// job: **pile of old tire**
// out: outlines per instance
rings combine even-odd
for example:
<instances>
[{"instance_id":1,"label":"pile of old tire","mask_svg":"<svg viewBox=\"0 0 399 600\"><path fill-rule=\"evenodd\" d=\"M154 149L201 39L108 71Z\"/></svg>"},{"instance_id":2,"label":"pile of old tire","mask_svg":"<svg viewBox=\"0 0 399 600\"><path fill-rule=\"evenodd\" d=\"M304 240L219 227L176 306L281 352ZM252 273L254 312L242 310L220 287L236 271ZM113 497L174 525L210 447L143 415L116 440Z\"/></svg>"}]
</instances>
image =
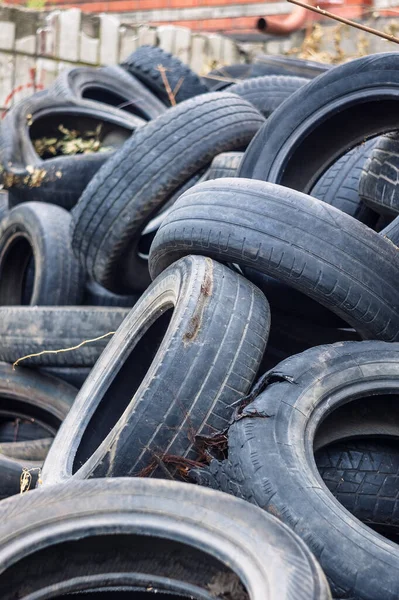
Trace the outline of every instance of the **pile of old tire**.
<instances>
[{"instance_id":1,"label":"pile of old tire","mask_svg":"<svg viewBox=\"0 0 399 600\"><path fill-rule=\"evenodd\" d=\"M143 46L121 65L97 69L81 67L63 71L51 88L22 101L8 112L0 127L0 158L5 194L0 194L0 501L0 587L2 599L151 597L235 600L295 599L392 600L399 595L399 432L397 422L399 390L399 208L396 180L399 164L397 104L399 100L399 55L377 54L328 69L285 58L261 58L226 89L213 89L213 75L202 79L161 48Z\"/></svg>"}]
</instances>

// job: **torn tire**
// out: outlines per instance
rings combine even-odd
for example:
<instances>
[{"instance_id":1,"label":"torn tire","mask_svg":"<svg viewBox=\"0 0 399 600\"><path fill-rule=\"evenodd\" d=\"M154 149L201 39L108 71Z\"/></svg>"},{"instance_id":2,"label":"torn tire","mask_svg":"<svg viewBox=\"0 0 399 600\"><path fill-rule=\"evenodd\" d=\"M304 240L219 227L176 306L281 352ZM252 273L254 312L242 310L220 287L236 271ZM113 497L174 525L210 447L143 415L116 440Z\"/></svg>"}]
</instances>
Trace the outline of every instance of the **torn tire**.
<instances>
[{"instance_id":1,"label":"torn tire","mask_svg":"<svg viewBox=\"0 0 399 600\"><path fill-rule=\"evenodd\" d=\"M212 461L209 474L220 488L260 506L278 517L302 537L318 559L331 584L334 598L361 598L365 600L393 600L397 597L399 557L396 544L384 538L359 521L338 502L324 484L317 469L313 454L319 431L328 430L329 419L352 404L356 415L352 435L398 436L398 408L397 395L399 388L399 345L370 341L339 344L314 348L280 363L271 378L270 383L257 398L240 412L240 419L231 426L228 433L228 459L223 462ZM344 429L346 424L341 415L339 422ZM385 490L390 498L389 483ZM374 568L370 573L370 560Z\"/></svg>"}]
</instances>

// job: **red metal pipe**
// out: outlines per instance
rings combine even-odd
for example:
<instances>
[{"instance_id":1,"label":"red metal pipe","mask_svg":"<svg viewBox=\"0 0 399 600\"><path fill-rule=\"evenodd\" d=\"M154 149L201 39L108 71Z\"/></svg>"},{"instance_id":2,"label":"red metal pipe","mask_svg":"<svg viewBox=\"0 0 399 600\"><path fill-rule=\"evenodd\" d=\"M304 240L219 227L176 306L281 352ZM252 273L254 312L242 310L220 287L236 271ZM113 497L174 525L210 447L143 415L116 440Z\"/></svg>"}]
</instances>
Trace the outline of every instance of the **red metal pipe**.
<instances>
[{"instance_id":1,"label":"red metal pipe","mask_svg":"<svg viewBox=\"0 0 399 600\"><path fill-rule=\"evenodd\" d=\"M297 7L287 17L287 18L282 21L272 17L261 17L256 22L256 29L265 34L271 34L284 35L296 31L304 26L308 17L309 13L307 9L301 7Z\"/></svg>"}]
</instances>

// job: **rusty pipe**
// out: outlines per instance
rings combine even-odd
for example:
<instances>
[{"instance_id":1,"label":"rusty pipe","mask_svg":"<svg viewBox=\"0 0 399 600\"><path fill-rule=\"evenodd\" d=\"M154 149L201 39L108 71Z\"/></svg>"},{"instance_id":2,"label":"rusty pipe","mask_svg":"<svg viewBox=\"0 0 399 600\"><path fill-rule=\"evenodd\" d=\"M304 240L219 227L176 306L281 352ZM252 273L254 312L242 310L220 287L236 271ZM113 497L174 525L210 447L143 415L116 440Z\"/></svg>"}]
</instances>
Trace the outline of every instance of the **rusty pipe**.
<instances>
[{"instance_id":1,"label":"rusty pipe","mask_svg":"<svg viewBox=\"0 0 399 600\"><path fill-rule=\"evenodd\" d=\"M256 29L261 32L267 34L284 35L296 31L304 26L308 16L308 10L301 7L297 7L282 21L272 17L261 17L256 22Z\"/></svg>"}]
</instances>

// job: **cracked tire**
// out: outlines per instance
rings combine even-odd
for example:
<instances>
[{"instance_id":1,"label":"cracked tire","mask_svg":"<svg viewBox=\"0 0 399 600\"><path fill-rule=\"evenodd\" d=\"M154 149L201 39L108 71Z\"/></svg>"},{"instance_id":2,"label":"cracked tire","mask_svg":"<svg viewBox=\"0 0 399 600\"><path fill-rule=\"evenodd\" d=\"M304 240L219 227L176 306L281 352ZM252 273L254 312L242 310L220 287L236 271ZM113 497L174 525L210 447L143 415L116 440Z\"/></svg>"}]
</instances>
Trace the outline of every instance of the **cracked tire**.
<instances>
[{"instance_id":1,"label":"cracked tire","mask_svg":"<svg viewBox=\"0 0 399 600\"><path fill-rule=\"evenodd\" d=\"M97 338L109 332L116 331L123 320L129 313L128 309L112 307L63 307L0 307L0 359L13 364L17 359L30 354L40 353L43 349L50 350L56 350L73 347L85 340ZM82 346L71 351L61 353L47 354L30 358L24 361L24 367L92 367L95 363L111 338L111 336Z\"/></svg>"},{"instance_id":2,"label":"cracked tire","mask_svg":"<svg viewBox=\"0 0 399 600\"><path fill-rule=\"evenodd\" d=\"M168 110L165 114L140 129L99 171L87 187L73 211L73 232L72 243L75 253L95 281L115 293L128 293L145 289L151 281L148 271L148 261L139 251L141 233L146 225L175 192L203 168L208 166L214 157L221 152L244 149L265 120L257 110L244 100L235 95L224 93L210 93L200 98L194 98Z\"/></svg>"},{"instance_id":3,"label":"cracked tire","mask_svg":"<svg viewBox=\"0 0 399 600\"><path fill-rule=\"evenodd\" d=\"M174 205L155 236L150 253L150 271L153 278L174 261L188 253L204 254L216 260L253 268L282 281L328 308L354 328L361 337L389 341L399 340L399 300L397 289L399 274L399 256L396 247L383 237L339 210L311 197L281 186L260 181L231 178L201 183L184 194Z\"/></svg>"},{"instance_id":4,"label":"cracked tire","mask_svg":"<svg viewBox=\"0 0 399 600\"><path fill-rule=\"evenodd\" d=\"M349 342L314 348L280 363L275 370L270 372L269 385L253 402L240 411L240 420L231 425L228 432L228 459L223 462L213 461L208 470L207 484L243 498L272 513L292 528L308 545L318 559L331 584L333 597L368 600L396 600L399 584L399 559L398 546L363 524L340 504L326 487L317 469L313 454L320 430L327 440L329 419L353 403L356 417L352 425L352 436L398 436L399 345L371 341L367 342ZM397 490L393 493L387 478L382 490L387 502L391 504L395 501ZM341 414L335 433L336 439L341 437L340 426L345 434L346 423Z\"/></svg>"},{"instance_id":5,"label":"cracked tire","mask_svg":"<svg viewBox=\"0 0 399 600\"><path fill-rule=\"evenodd\" d=\"M195 458L197 454L195 436L225 428L232 413L232 405L248 392L257 372L266 345L270 322L268 303L262 293L243 277L208 258L190 256L173 265L156 280L138 301L101 356L81 390L67 419L48 455L42 474L43 485L51 485L70 478L79 479L88 477L150 475L154 472L161 476L168 472L168 462L162 470L153 457L160 456ZM171 477L180 473L173 462L169 467Z\"/></svg>"},{"instance_id":6,"label":"cracked tire","mask_svg":"<svg viewBox=\"0 0 399 600\"><path fill-rule=\"evenodd\" d=\"M237 600L291 600L294 589L296 600L331 600L327 582L317 562L301 540L274 517L238 499L183 483L138 479L119 478L74 482L47 489L40 489L0 504L0 593L2 600L44 598L52 595L85 598L88 594L97 598L107 591L112 598L120 597L114 589L123 588L122 597L147 597L149 589L161 598L191 597L200 600L211 600L215 598L233 598Z\"/></svg>"},{"instance_id":7,"label":"cracked tire","mask_svg":"<svg viewBox=\"0 0 399 600\"><path fill-rule=\"evenodd\" d=\"M112 136L120 146L134 131L146 122L141 119L127 115L122 111L112 110L97 103L87 101L80 103L76 100L53 97L46 92L39 92L19 102L10 110L2 121L0 132L0 163L2 170L2 183L9 193L9 203L11 207L26 201L39 201L58 205L68 209L75 205L85 187L103 163L111 156L113 152L100 152L41 158L36 151L34 141L44 137L62 137L58 128L61 124L67 128L81 131L94 130L101 124L99 139L104 145L112 147Z\"/></svg>"},{"instance_id":8,"label":"cracked tire","mask_svg":"<svg viewBox=\"0 0 399 600\"><path fill-rule=\"evenodd\" d=\"M167 106L171 106L171 100L168 94L159 66L164 67L166 76L171 90L178 90L174 95L176 103L179 103L191 98L209 92L208 88L201 80L198 75L176 57L158 47L144 45L139 48L130 55L121 65L126 71L138 79L144 84Z\"/></svg>"},{"instance_id":9,"label":"cracked tire","mask_svg":"<svg viewBox=\"0 0 399 600\"><path fill-rule=\"evenodd\" d=\"M36 202L30 202L14 207L0 222L0 305L16 305L20 304L41 305L74 305L79 303L83 297L84 283L84 273L72 250L70 240L71 215L59 206Z\"/></svg>"},{"instance_id":10,"label":"cracked tire","mask_svg":"<svg viewBox=\"0 0 399 600\"><path fill-rule=\"evenodd\" d=\"M250 178L276 183L309 194L319 178L339 157L370 137L398 129L399 80L397 76L399 57L397 53L385 53L362 57L333 68L318 77L299 90L274 112L257 134L248 148L239 169L239 177Z\"/></svg>"}]
</instances>

